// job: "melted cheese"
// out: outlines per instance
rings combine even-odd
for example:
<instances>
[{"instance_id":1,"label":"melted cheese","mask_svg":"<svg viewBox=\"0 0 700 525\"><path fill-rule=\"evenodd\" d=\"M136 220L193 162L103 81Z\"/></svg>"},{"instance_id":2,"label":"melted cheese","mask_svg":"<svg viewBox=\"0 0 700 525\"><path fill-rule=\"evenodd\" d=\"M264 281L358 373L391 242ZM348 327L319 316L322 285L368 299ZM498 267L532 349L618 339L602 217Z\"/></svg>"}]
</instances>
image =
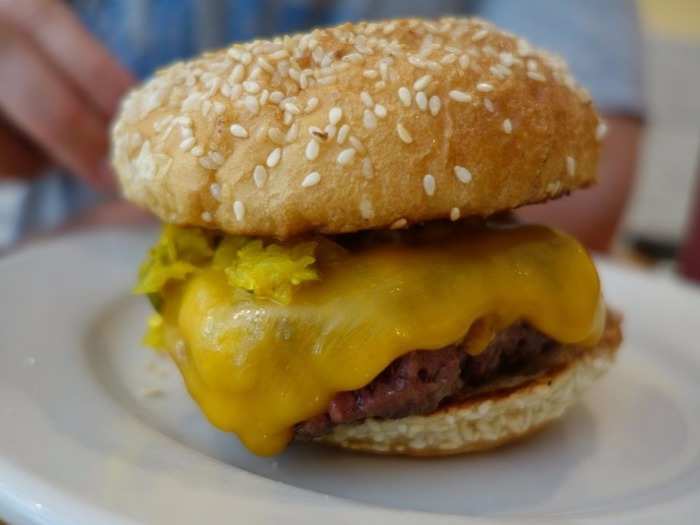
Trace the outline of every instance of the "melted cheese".
<instances>
[{"instance_id":1,"label":"melted cheese","mask_svg":"<svg viewBox=\"0 0 700 525\"><path fill-rule=\"evenodd\" d=\"M597 273L586 251L572 238L540 226L487 228L442 241L419 244L381 244L353 251L320 267L321 281L303 284L294 294L290 304L279 304L230 287L222 270L209 266L166 292L163 312L166 324L166 342L185 379L189 391L215 427L236 433L251 451L265 456L284 450L292 436L294 424L325 411L335 393L365 386L396 358L415 349L438 349L462 340L475 322L483 319L473 352L482 351L493 332L523 318L560 343L592 345L600 338L604 316Z\"/></svg>"}]
</instances>

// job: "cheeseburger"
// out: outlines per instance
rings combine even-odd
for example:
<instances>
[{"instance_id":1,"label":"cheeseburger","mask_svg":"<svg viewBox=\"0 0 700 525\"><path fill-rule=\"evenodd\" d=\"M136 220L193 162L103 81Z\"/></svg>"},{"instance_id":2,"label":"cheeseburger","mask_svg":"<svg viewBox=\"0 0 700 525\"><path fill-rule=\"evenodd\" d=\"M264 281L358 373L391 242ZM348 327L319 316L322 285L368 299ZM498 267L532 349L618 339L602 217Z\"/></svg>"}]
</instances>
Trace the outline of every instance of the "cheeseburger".
<instances>
[{"instance_id":1,"label":"cheeseburger","mask_svg":"<svg viewBox=\"0 0 700 525\"><path fill-rule=\"evenodd\" d=\"M575 83L563 61L481 20L447 18L358 23L241 44L167 67L127 96L113 130L113 162L126 198L158 214L166 226L140 268L136 291L148 296L155 311L149 322L145 343L171 354L191 395L214 426L236 434L250 451L264 456L281 452L294 440L314 441L367 452L431 456L489 449L530 433L562 415L611 364L621 339L619 320L604 307L598 275L587 251L571 236L543 226L518 224L511 211L521 206L553 199L594 183L603 125L586 91Z\"/></svg>"}]
</instances>

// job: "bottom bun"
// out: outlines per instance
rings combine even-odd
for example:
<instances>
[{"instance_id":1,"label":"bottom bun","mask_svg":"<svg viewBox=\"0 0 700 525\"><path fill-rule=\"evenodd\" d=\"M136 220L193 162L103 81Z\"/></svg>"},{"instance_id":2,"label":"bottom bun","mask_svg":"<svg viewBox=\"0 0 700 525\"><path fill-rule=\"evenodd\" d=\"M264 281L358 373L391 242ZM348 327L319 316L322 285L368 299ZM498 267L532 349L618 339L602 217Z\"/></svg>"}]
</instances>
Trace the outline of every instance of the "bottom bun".
<instances>
[{"instance_id":1,"label":"bottom bun","mask_svg":"<svg viewBox=\"0 0 700 525\"><path fill-rule=\"evenodd\" d=\"M416 456L432 456L451 455L490 449L521 439L561 416L575 403L594 381L604 374L613 363L620 341L619 324L606 328L606 335L597 347L580 353L578 357L567 364L513 387L494 390L457 403L449 404L428 415L410 416L398 419L368 419L360 423L337 425L330 433L316 439L316 442L353 450L373 453Z\"/></svg>"}]
</instances>

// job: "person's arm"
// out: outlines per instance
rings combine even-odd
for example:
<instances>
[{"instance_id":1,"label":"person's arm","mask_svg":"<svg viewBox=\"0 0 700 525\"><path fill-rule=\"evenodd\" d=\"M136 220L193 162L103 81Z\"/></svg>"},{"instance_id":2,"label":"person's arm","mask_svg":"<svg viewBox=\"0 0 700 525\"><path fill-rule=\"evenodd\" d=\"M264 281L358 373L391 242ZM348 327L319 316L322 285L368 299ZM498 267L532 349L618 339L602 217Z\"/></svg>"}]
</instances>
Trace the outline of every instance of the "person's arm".
<instances>
[{"instance_id":1,"label":"person's arm","mask_svg":"<svg viewBox=\"0 0 700 525\"><path fill-rule=\"evenodd\" d=\"M634 184L639 146L642 134L642 122L637 118L611 115L604 117L609 129L603 144L599 167L599 183L591 188L578 191L567 197L541 205L526 207L519 211L519 216L528 221L548 224L563 229L581 239L589 248L599 251L609 250L625 212L627 203Z\"/></svg>"},{"instance_id":2,"label":"person's arm","mask_svg":"<svg viewBox=\"0 0 700 525\"><path fill-rule=\"evenodd\" d=\"M562 55L569 63L576 79L589 90L598 109L607 120L609 131L605 140L601 158L598 185L590 189L576 192L569 197L543 205L523 209L520 213L525 219L558 226L576 235L591 248L604 251L610 247L622 218L633 187L645 111L642 76L642 49L636 5L633 0L568 0L564 2L556 0L484 0L478 4L480 15L529 39L535 44Z\"/></svg>"},{"instance_id":3,"label":"person's arm","mask_svg":"<svg viewBox=\"0 0 700 525\"><path fill-rule=\"evenodd\" d=\"M65 3L52 0L0 0L0 115L0 177L24 177L33 175L48 163L66 167L82 179L97 186L105 184L110 177L106 162L109 124L121 97L132 81L131 76L81 24Z\"/></svg>"}]
</instances>

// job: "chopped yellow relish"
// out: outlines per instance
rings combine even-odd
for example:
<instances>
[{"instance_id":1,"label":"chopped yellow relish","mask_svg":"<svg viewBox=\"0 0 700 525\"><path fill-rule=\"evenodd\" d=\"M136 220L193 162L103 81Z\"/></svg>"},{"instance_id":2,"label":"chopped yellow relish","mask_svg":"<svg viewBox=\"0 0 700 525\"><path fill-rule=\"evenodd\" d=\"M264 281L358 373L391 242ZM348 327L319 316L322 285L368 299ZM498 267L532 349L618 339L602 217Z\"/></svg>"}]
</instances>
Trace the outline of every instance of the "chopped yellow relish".
<instances>
[{"instance_id":1,"label":"chopped yellow relish","mask_svg":"<svg viewBox=\"0 0 700 525\"><path fill-rule=\"evenodd\" d=\"M314 254L317 244L313 242L308 242L296 244L286 247L276 244L264 246L262 241L256 240L245 243L237 252L236 256L225 269L229 284L235 288L239 288L253 292L256 296L270 298L286 304L290 302L293 287L297 286L304 282L318 279L318 275L313 266L315 262Z\"/></svg>"},{"instance_id":2,"label":"chopped yellow relish","mask_svg":"<svg viewBox=\"0 0 700 525\"><path fill-rule=\"evenodd\" d=\"M147 322L146 332L143 337L142 342L144 345L159 351L164 351L165 347L164 329L164 322L162 317L158 312L151 314Z\"/></svg>"},{"instance_id":3,"label":"chopped yellow relish","mask_svg":"<svg viewBox=\"0 0 700 525\"><path fill-rule=\"evenodd\" d=\"M140 270L137 290L150 296L160 315L149 322L147 344L167 349L183 374L188 389L214 426L237 434L251 451L265 455L278 453L290 442L295 424L323 412L336 392L358 389L371 381L393 360L414 349L438 349L462 340L475 322L486 320L470 353L482 351L497 331L521 319L562 344L595 345L601 334L605 315L597 273L587 251L573 238L545 227L489 225L474 227L462 225L437 226L401 233L367 233L337 242L323 237L292 243L278 243L237 236L220 236L204 230L167 227Z\"/></svg>"},{"instance_id":4,"label":"chopped yellow relish","mask_svg":"<svg viewBox=\"0 0 700 525\"><path fill-rule=\"evenodd\" d=\"M134 291L141 294L150 294L159 293L169 281L183 279L189 274L196 270L198 266L207 263L213 255L212 240L212 235L198 228L181 228L171 225L166 225L159 239L149 252L140 268L138 281Z\"/></svg>"},{"instance_id":5,"label":"chopped yellow relish","mask_svg":"<svg viewBox=\"0 0 700 525\"><path fill-rule=\"evenodd\" d=\"M263 241L239 236L228 236L218 241L212 232L199 228L183 228L166 224L159 239L149 252L139 271L139 277L133 292L141 294L160 294L169 282L182 280L190 274L209 266L213 266L224 271L231 287L250 291L259 297L265 297L284 303L289 303L293 288L304 282L319 279L314 267L317 242L304 242L283 244L271 243L265 245Z\"/></svg>"}]
</instances>

